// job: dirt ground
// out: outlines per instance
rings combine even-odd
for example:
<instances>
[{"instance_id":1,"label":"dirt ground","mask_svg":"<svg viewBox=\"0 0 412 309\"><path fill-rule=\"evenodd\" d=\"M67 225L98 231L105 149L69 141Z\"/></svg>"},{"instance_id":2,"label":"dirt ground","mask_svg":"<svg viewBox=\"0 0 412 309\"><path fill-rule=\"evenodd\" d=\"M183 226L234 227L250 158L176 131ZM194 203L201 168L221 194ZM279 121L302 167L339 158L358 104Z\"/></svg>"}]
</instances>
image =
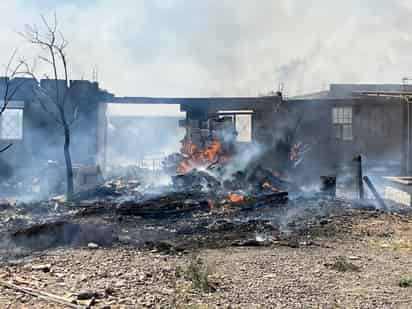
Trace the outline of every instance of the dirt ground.
<instances>
[{"instance_id":1,"label":"dirt ground","mask_svg":"<svg viewBox=\"0 0 412 309\"><path fill-rule=\"evenodd\" d=\"M1 280L71 299L77 299L80 292L91 291L95 298L79 302L85 307L90 304L92 308L389 308L412 308L412 217L359 212L349 220L342 221L336 218L315 229L299 240L286 242L276 241L265 247L230 247L169 255L153 251L144 251L129 247L97 248L62 248L54 249L20 261L1 265L0 276ZM47 301L4 287L0 287L0 308L63 308L63 305ZM201 272L199 281L206 282L204 286L196 286L194 276L190 276L190 265L197 265L198 259L204 263L197 271ZM50 269L38 270L37 265L50 264Z\"/></svg>"}]
</instances>

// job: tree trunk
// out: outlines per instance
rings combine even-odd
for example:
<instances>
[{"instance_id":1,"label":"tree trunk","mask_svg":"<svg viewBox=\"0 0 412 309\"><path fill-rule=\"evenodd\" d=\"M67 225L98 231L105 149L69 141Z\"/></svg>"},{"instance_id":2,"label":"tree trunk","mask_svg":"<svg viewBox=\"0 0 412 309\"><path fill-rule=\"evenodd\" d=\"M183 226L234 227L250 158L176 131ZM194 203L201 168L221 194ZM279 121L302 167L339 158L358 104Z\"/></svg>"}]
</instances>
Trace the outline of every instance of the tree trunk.
<instances>
[{"instance_id":1,"label":"tree trunk","mask_svg":"<svg viewBox=\"0 0 412 309\"><path fill-rule=\"evenodd\" d=\"M64 152L66 167L66 182L67 186L66 197L67 201L70 201L72 199L74 192L73 171L73 170L70 151L70 130L67 124L64 128Z\"/></svg>"}]
</instances>

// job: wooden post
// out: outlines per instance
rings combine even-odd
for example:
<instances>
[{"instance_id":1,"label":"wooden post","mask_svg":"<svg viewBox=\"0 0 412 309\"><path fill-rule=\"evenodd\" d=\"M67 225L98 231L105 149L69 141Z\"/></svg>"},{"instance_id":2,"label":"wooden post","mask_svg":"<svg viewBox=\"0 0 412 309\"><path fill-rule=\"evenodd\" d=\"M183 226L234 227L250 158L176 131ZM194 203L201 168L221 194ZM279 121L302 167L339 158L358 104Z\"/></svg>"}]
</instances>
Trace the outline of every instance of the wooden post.
<instances>
[{"instance_id":1,"label":"wooden post","mask_svg":"<svg viewBox=\"0 0 412 309\"><path fill-rule=\"evenodd\" d=\"M360 155L356 157L355 160L358 164L358 174L359 192L359 199L362 200L364 199L364 195L363 180L362 160L362 156Z\"/></svg>"},{"instance_id":2,"label":"wooden post","mask_svg":"<svg viewBox=\"0 0 412 309\"><path fill-rule=\"evenodd\" d=\"M386 204L377 191L375 187L371 181L368 176L364 176L363 179L366 183L371 191L378 202L380 206L385 212L389 212L389 209Z\"/></svg>"}]
</instances>

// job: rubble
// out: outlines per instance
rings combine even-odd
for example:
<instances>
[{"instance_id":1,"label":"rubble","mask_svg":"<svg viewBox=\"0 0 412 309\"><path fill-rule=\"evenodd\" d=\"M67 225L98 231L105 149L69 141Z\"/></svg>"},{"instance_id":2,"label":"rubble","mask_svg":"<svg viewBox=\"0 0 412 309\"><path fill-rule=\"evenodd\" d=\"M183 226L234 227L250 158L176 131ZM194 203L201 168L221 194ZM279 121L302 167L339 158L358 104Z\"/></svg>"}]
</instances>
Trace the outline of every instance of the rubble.
<instances>
[{"instance_id":1,"label":"rubble","mask_svg":"<svg viewBox=\"0 0 412 309\"><path fill-rule=\"evenodd\" d=\"M138 202L132 201L127 201L118 205L115 212L120 215L137 216L145 218L166 218L186 214L197 211L209 211L209 203L207 199L199 199L202 197L198 195L196 199L191 199L192 195L189 193L174 193Z\"/></svg>"},{"instance_id":2,"label":"rubble","mask_svg":"<svg viewBox=\"0 0 412 309\"><path fill-rule=\"evenodd\" d=\"M205 190L203 191L212 190L216 190L220 188L221 184L212 174L205 171L200 171L196 169L192 169L191 171L185 174L181 175L177 175L172 177L173 184L179 189L200 190Z\"/></svg>"},{"instance_id":3,"label":"rubble","mask_svg":"<svg viewBox=\"0 0 412 309\"><path fill-rule=\"evenodd\" d=\"M4 264L0 271L0 278L16 285L55 295L81 305L78 295L92 296L93 302L92 308L115 307L152 307L173 308L187 306L222 307L237 306L245 308L253 307L257 302L264 307L302 308L339 303L346 308L357 307L397 307L410 302L410 290L399 287L398 282L407 277L410 261L410 248L394 249L392 241L399 238L411 238L411 219L393 215L355 210L350 211L337 201L329 200L330 204L335 204L335 211L315 220L300 221L300 226L315 226L316 220L325 230L339 228L338 232L326 237L326 233L310 237L311 233L305 230L300 237L276 237L277 226L271 220L250 222L250 234L240 233L242 224L245 228L247 224L233 218L222 219L217 230L215 243L223 242L236 224L235 233L241 236L227 243L226 248L191 250L182 251L176 244L177 236L164 241L154 241L147 248L123 245L93 250L78 248L56 248L15 263ZM0 307L6 307L11 304L15 307L44 308L53 304L51 300L26 295L13 289L0 287ZM208 280L215 287L212 293L196 289L186 272L193 260L192 256L199 256L210 265ZM345 261L360 267L361 272L347 270L343 272L335 270L332 266L339 257L345 257ZM49 264L53 265L51 273L34 271L24 265ZM381 231L394 230L391 237L379 236ZM305 212L312 208L311 216L316 216L319 209L313 204ZM266 232L254 232L262 226L266 226ZM379 240L388 242L388 247L381 247ZM405 263L398 263L400 259Z\"/></svg>"},{"instance_id":4,"label":"rubble","mask_svg":"<svg viewBox=\"0 0 412 309\"><path fill-rule=\"evenodd\" d=\"M318 192L305 192L292 182L253 161L245 170L233 171L225 164L218 160L206 166L192 166L187 172L173 176L171 184L164 186L149 184L139 178L117 176L98 185L76 193L73 200L67 201L59 195L42 202L21 203L5 202L0 214L2 236L0 240L0 263L7 263L52 250L67 250L71 248L85 252L86 256L101 259L109 252L123 248L167 258L176 257L185 257L198 251L231 247L235 250L247 247L251 250L282 249L299 250L310 247L329 250L334 244L321 242L322 238L348 234L351 230L351 220L355 215L380 216L380 212L365 201L335 198L332 187L336 186L336 180L333 176L325 179L326 190ZM112 276L115 280L90 288L79 283L90 279L83 277L77 279L69 293L60 293L65 297L52 294L44 297L44 301L68 301L76 306L109 306L115 304L123 304L134 307L144 303L151 307L161 300L177 293L173 285L165 286L139 298L138 302L125 296L122 291L128 289L131 282L141 285L152 285L157 279L158 273L136 273L129 265L115 274L108 274L111 270L105 266L99 276L103 278ZM47 261L31 263L28 270L38 275L49 274L60 287L71 278L71 273L78 270L63 270L61 265ZM212 278L207 285L196 283L197 273L193 275L173 278L175 285L182 284L195 293L220 293L224 284ZM340 270L364 261L351 253L348 258L321 264L327 270ZM45 296L40 287L32 288L29 281L23 279L16 286L4 284L8 289L17 290L38 297ZM133 278L123 276L125 272L133 272ZM169 280L173 272L169 269L165 276ZM266 279L270 281L271 275L265 273ZM86 271L80 265L78 272ZM26 286L33 290L25 290Z\"/></svg>"},{"instance_id":5,"label":"rubble","mask_svg":"<svg viewBox=\"0 0 412 309\"><path fill-rule=\"evenodd\" d=\"M119 244L125 244L167 252L177 252L198 247L253 246L270 245L279 240L313 231L326 222L332 213L341 215L361 205L355 201L338 200L329 194L321 192L305 197L293 183L282 179L270 170L262 168L259 164L254 164L244 171L238 171L228 175L223 167L214 171L193 169L184 174L174 176L172 185L160 187L147 186L140 180L117 177L91 189L79 192L75 196L74 200L67 202L59 196L44 202L22 203L7 207L4 211L3 237L6 248L0 247L0 251L15 252L20 255L61 246L83 246L94 250ZM294 197L289 200L289 191L294 192ZM362 209L366 209L367 203L363 202ZM376 211L373 206L369 211Z\"/></svg>"}]
</instances>

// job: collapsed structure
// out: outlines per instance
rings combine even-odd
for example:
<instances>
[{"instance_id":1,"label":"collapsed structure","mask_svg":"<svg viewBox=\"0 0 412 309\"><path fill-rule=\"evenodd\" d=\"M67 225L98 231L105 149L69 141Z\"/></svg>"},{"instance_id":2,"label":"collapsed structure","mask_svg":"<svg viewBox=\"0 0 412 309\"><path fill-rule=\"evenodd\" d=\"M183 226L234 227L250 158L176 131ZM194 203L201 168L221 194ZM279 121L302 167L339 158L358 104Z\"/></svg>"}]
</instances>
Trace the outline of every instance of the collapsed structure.
<instances>
[{"instance_id":1,"label":"collapsed structure","mask_svg":"<svg viewBox=\"0 0 412 309\"><path fill-rule=\"evenodd\" d=\"M331 84L329 91L287 99L283 98L281 92L271 96L253 97L168 98L132 97L118 97L100 88L97 82L83 81L72 81L69 102L79 106L79 116L72 128L72 154L75 167L88 166L89 172L82 175L83 183L98 176L93 171L106 169L107 127L106 109L108 103L149 104L179 104L181 111L186 112L186 119L179 124L186 128L186 136L183 141L182 153L177 166L177 173L184 173L194 168L208 166L222 161L238 152L249 152L250 145L259 145L259 155L254 158L261 166L281 175L284 169L300 165L296 172L302 182L318 179L320 175L335 175L337 164L361 154L367 167L386 176L408 176L412 170L411 145L411 112L407 98L412 89L409 85L371 85ZM5 179L18 175L32 186L36 181L35 176L45 175L44 170L52 165L62 162L62 138L57 124L45 112L35 93L37 87L51 87L49 80L42 80L39 86L33 80L27 79L15 95L0 119L0 136L2 144L13 143L12 147L2 154L0 161L0 176ZM47 178L57 177L54 168Z\"/></svg>"},{"instance_id":2,"label":"collapsed structure","mask_svg":"<svg viewBox=\"0 0 412 309\"><path fill-rule=\"evenodd\" d=\"M265 245L285 240L295 245L297 238L306 243L311 229L316 229L335 216L350 216L357 211L401 212L406 210L398 203L410 206L409 178L385 178L380 176L408 175L410 139L409 103L404 96L408 89L396 86L332 85L328 92L288 99L283 98L281 93L260 97L167 98L117 97L99 88L98 84L86 81L72 81L77 90L70 93L68 104L79 106L79 116L71 131L76 192L68 202L61 196L64 179L62 135L35 95L36 87L47 87L48 80L38 85L28 79L0 118L0 135L2 142L14 145L1 155L0 176L4 179L0 182L2 197L0 204L0 245L0 258L60 246L108 246L119 243L169 252L175 252L199 246L211 247ZM148 180L148 173L132 174L136 167L116 168L114 174L107 173L107 138L108 122L105 109L110 104L178 104L187 117L178 124L186 130L179 152L165 157L161 166L172 181L164 185L159 183L160 175L154 177L156 186ZM21 198L25 193L40 196L39 200ZM382 198L384 188L386 197L398 202L389 204ZM6 193L10 178L16 182ZM12 197L17 195L24 201L14 202ZM368 198L366 192L372 193L375 201ZM370 190L363 190L363 179Z\"/></svg>"}]
</instances>

